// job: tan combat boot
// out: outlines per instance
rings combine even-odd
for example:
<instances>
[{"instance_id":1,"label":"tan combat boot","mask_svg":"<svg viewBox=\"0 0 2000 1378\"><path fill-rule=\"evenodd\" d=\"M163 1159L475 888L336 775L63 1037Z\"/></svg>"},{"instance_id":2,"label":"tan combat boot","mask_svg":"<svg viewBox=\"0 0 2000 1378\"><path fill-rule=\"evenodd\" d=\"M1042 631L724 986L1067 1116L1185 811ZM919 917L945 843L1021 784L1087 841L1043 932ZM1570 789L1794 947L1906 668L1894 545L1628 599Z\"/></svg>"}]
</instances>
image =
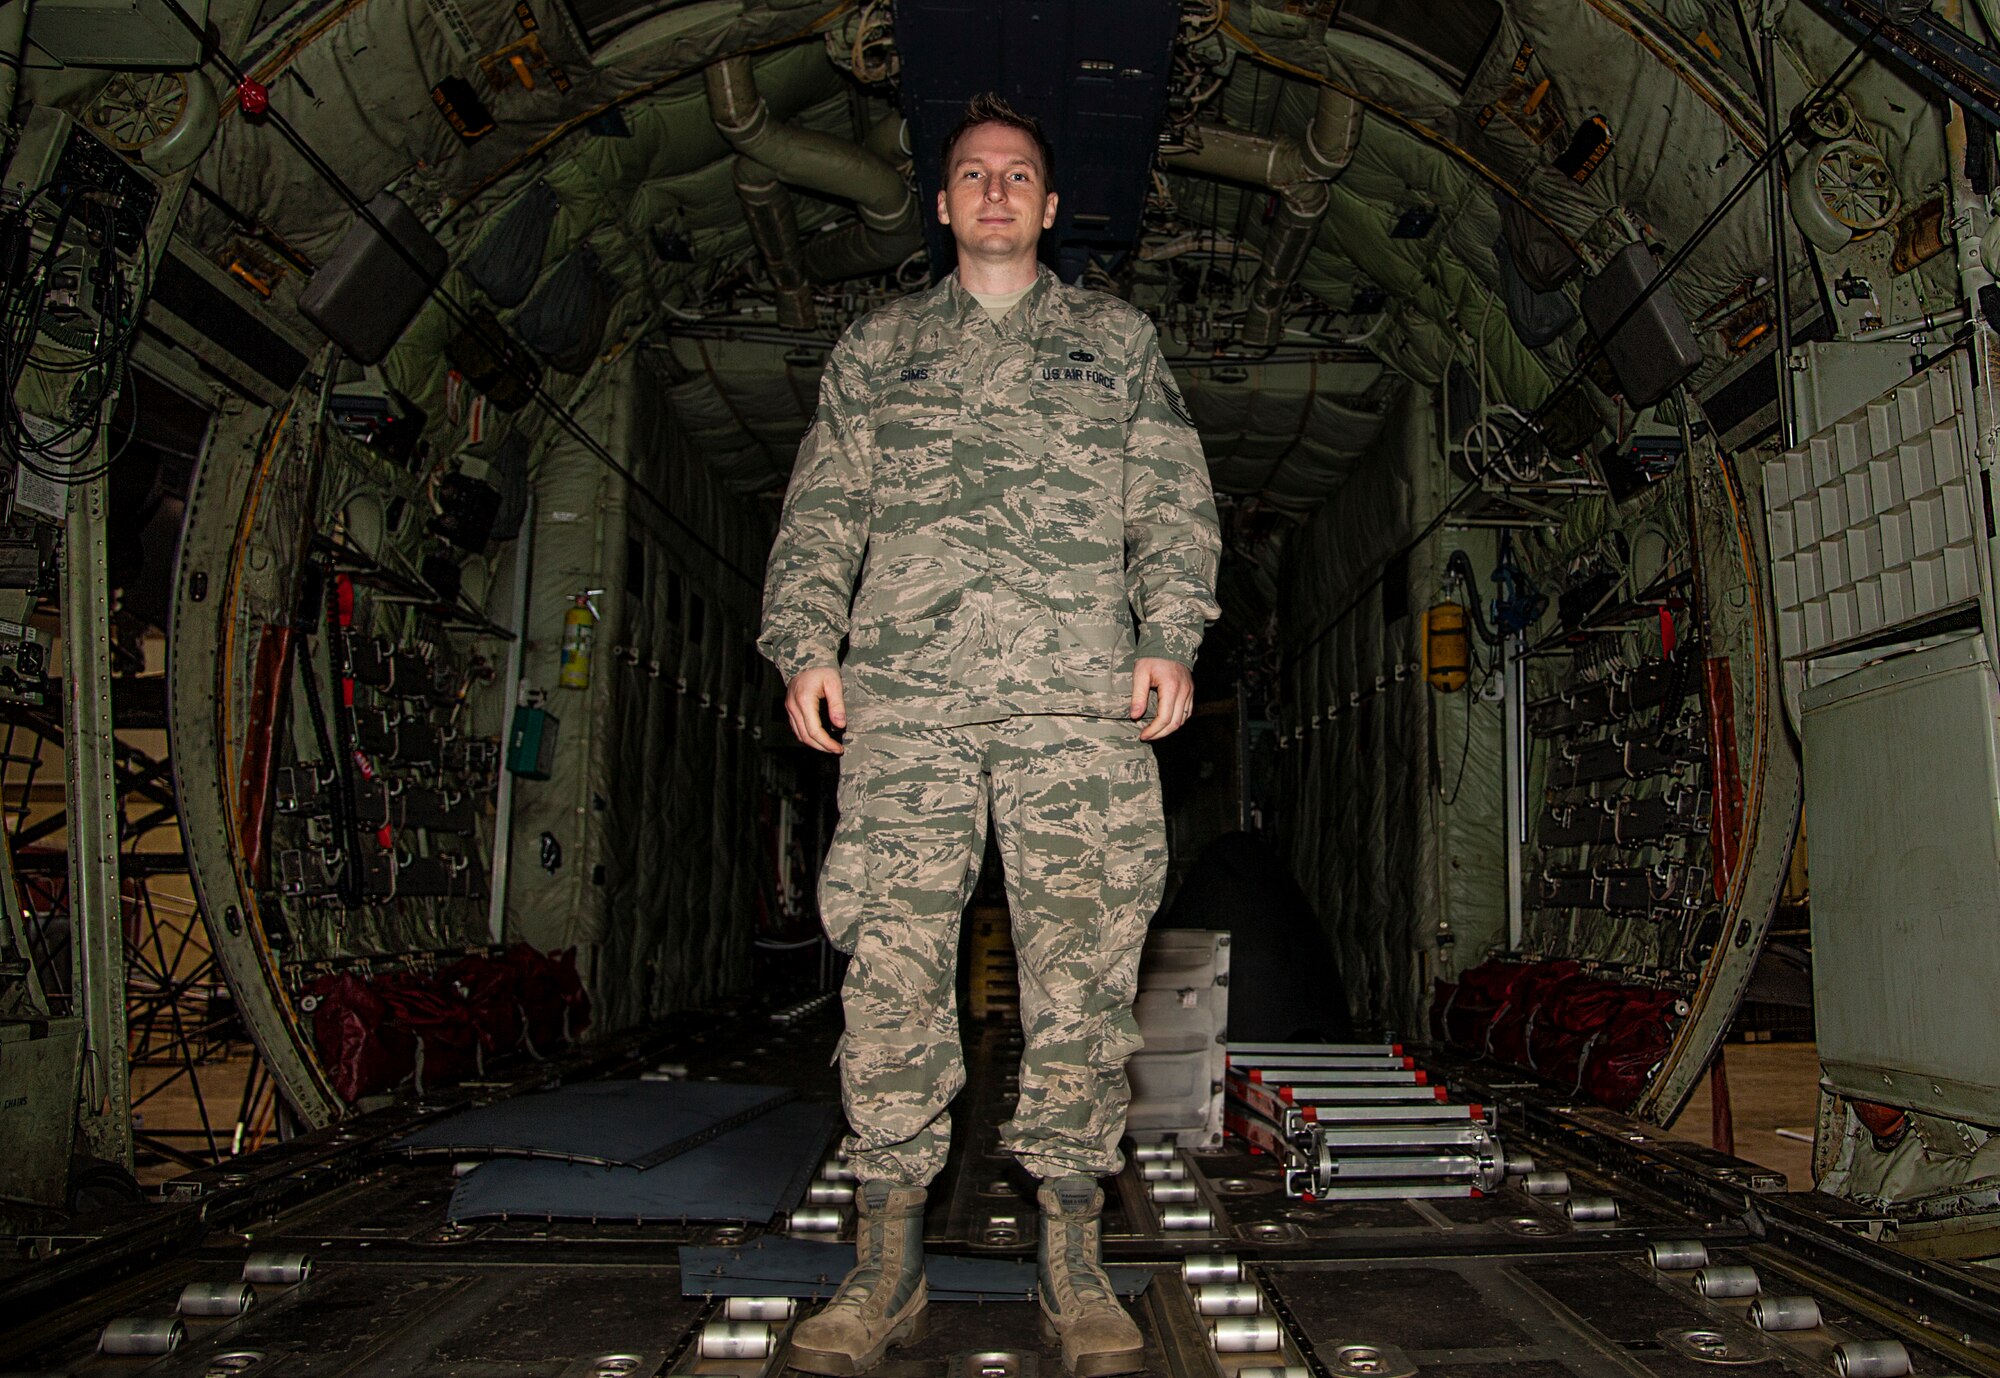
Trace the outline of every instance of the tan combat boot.
<instances>
[{"instance_id":1,"label":"tan combat boot","mask_svg":"<svg viewBox=\"0 0 2000 1378\"><path fill-rule=\"evenodd\" d=\"M1103 1196L1093 1178L1069 1176L1044 1181L1037 1194L1042 1216L1038 1255L1040 1304L1049 1327L1060 1337L1065 1368L1075 1378L1091 1378L1142 1371L1145 1345L1140 1330L1123 1309L1100 1261L1099 1224Z\"/></svg>"},{"instance_id":2,"label":"tan combat boot","mask_svg":"<svg viewBox=\"0 0 2000 1378\"><path fill-rule=\"evenodd\" d=\"M876 1180L863 1183L857 1193L856 1266L844 1278L832 1299L815 1315L799 1323L791 1339L790 1366L803 1372L849 1378L874 1368L888 1348L922 1337L928 1298L923 1259L923 1225L927 1190Z\"/></svg>"}]
</instances>

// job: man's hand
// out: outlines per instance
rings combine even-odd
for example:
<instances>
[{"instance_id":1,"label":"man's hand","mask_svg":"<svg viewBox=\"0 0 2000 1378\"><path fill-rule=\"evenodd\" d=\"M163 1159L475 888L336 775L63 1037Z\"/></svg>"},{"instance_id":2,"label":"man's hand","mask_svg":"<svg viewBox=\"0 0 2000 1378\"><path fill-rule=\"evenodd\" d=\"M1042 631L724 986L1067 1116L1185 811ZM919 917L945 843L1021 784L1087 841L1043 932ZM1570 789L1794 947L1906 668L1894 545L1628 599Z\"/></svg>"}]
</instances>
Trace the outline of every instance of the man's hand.
<instances>
[{"instance_id":1,"label":"man's hand","mask_svg":"<svg viewBox=\"0 0 2000 1378\"><path fill-rule=\"evenodd\" d=\"M837 729L846 729L846 718L840 672L831 666L802 670L788 685L785 700L785 709L794 733L800 742L819 751L837 755L844 754L844 747L830 735L822 719L821 706L824 701L826 718Z\"/></svg>"},{"instance_id":2,"label":"man's hand","mask_svg":"<svg viewBox=\"0 0 2000 1378\"><path fill-rule=\"evenodd\" d=\"M1181 727L1191 714L1193 706L1193 683L1190 669L1176 661L1162 658L1140 658L1134 665L1130 716L1135 720L1144 715L1149 691L1157 691L1157 713L1140 734L1140 740L1149 742L1161 740Z\"/></svg>"}]
</instances>

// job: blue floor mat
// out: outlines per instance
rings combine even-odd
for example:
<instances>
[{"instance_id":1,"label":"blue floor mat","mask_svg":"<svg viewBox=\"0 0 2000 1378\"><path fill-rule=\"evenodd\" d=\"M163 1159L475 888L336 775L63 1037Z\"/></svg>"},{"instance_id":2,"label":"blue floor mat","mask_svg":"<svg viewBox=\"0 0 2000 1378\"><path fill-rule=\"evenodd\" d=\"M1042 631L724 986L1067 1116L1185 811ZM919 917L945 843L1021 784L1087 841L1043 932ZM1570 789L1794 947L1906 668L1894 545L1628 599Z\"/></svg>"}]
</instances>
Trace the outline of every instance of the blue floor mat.
<instances>
[{"instance_id":1,"label":"blue floor mat","mask_svg":"<svg viewBox=\"0 0 2000 1378\"><path fill-rule=\"evenodd\" d=\"M679 1254L683 1296L787 1296L818 1300L830 1296L855 1259L852 1244L771 1236L739 1248L681 1248ZM933 1301L997 1302L1030 1300L1036 1296L1035 1264L1025 1260L934 1255L926 1256L926 1278ZM1112 1267L1107 1270L1118 1293L1131 1298L1144 1291L1152 1276L1148 1268Z\"/></svg>"},{"instance_id":2,"label":"blue floor mat","mask_svg":"<svg viewBox=\"0 0 2000 1378\"><path fill-rule=\"evenodd\" d=\"M608 1081L579 1083L456 1112L397 1141L390 1147L414 1154L548 1158L571 1162L650 1168L708 1142L796 1097L790 1088L678 1081Z\"/></svg>"},{"instance_id":3,"label":"blue floor mat","mask_svg":"<svg viewBox=\"0 0 2000 1378\"><path fill-rule=\"evenodd\" d=\"M737 1221L763 1223L797 1205L840 1121L837 1106L795 1100L768 1110L752 1121L649 1169L500 1157L482 1164L458 1180L446 1213L452 1222L505 1217L621 1221Z\"/></svg>"}]
</instances>

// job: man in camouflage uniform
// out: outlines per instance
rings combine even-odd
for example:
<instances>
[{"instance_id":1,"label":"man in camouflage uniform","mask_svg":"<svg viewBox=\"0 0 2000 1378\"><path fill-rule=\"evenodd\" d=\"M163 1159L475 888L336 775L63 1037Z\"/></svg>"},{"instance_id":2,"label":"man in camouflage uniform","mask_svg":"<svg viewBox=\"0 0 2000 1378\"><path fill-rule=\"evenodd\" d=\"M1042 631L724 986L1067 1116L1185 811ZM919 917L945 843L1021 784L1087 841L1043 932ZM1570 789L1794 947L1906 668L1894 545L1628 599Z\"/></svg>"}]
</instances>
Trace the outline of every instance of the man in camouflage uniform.
<instances>
[{"instance_id":1,"label":"man in camouflage uniform","mask_svg":"<svg viewBox=\"0 0 2000 1378\"><path fill-rule=\"evenodd\" d=\"M921 1328L923 1190L947 1159L949 1103L964 1083L953 982L959 922L984 856L990 805L1004 863L1020 976L1024 1045L1018 1105L1002 1141L1042 1183L1042 1304L1075 1375L1138 1371L1144 1347L1097 1261L1098 1177L1116 1173L1129 1093L1124 1062L1141 1045L1132 1011L1140 946L1161 894L1167 858L1153 743L1177 729L1192 710L1191 664L1210 619L1219 541L1205 460L1148 318L1121 300L1065 286L1036 262L1036 241L1056 216L1040 129L991 96L978 98L948 143L938 213L958 243L959 269L936 288L882 308L848 330L827 361L816 420L802 446L769 565L760 646L786 677L790 722L803 743L841 755L840 822L821 879L821 913L834 944L850 954L839 1062L859 1188L858 1263L831 1304L795 1332L793 1365L820 1374L860 1373Z\"/></svg>"}]
</instances>

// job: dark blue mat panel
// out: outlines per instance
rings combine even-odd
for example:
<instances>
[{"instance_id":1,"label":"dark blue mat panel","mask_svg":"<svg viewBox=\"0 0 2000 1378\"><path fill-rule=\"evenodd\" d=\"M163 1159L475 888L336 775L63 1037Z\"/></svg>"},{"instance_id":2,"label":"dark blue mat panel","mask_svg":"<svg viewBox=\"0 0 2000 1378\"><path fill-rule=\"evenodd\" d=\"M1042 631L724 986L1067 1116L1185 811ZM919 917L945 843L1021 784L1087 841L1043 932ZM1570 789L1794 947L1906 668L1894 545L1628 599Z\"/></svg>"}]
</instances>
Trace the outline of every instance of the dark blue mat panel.
<instances>
[{"instance_id":1,"label":"dark blue mat panel","mask_svg":"<svg viewBox=\"0 0 2000 1378\"><path fill-rule=\"evenodd\" d=\"M852 1244L772 1236L738 1248L680 1248L679 1259L684 1296L786 1296L817 1300L831 1295L855 1258ZM1017 1301L1033 1299L1037 1293L1035 1266L1030 1260L933 1255L926 1256L926 1276L932 1301ZM1150 1282L1151 1270L1134 1267L1108 1268L1114 1286L1123 1296L1138 1296Z\"/></svg>"},{"instance_id":2,"label":"dark blue mat panel","mask_svg":"<svg viewBox=\"0 0 2000 1378\"><path fill-rule=\"evenodd\" d=\"M589 1220L674 1221L683 1220L765 1222L797 1205L840 1121L838 1107L795 1100L766 1111L752 1121L649 1169L503 1157L482 1164L458 1180L447 1210L451 1222L507 1217Z\"/></svg>"},{"instance_id":3,"label":"dark blue mat panel","mask_svg":"<svg viewBox=\"0 0 2000 1378\"><path fill-rule=\"evenodd\" d=\"M635 1168L649 1168L712 1140L796 1097L790 1088L679 1081L608 1081L580 1083L460 1111L403 1138L390 1146L410 1153L543 1158Z\"/></svg>"}]
</instances>

